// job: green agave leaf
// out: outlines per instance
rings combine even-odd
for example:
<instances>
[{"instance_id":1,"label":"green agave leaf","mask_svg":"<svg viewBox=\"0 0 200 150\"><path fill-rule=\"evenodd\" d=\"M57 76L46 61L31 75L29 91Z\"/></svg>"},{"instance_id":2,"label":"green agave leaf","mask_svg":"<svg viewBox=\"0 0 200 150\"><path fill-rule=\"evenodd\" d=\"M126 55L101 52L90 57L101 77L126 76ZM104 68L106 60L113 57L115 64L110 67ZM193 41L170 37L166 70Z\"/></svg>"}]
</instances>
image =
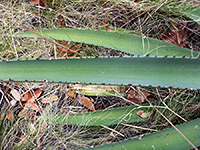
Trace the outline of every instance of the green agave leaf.
<instances>
[{"instance_id":1,"label":"green agave leaf","mask_svg":"<svg viewBox=\"0 0 200 150\"><path fill-rule=\"evenodd\" d=\"M172 150L188 149L192 149L192 147L174 128L170 128L155 133L149 134L143 137L142 140L136 139L126 140L122 142L120 142L99 146L90 149L101 150L125 150L123 149L130 150L147 150L152 149L161 150L159 149L165 150L174 149ZM200 118L195 120L176 126L195 146L200 146Z\"/></svg>"},{"instance_id":2,"label":"green agave leaf","mask_svg":"<svg viewBox=\"0 0 200 150\"><path fill-rule=\"evenodd\" d=\"M135 106L128 106L126 107L116 108L104 110L95 111L86 113L81 113L71 114L73 113L67 114L62 114L42 115L40 118L40 120L44 120L48 123L53 124L65 124L78 125L91 126L110 125L122 123L126 123L144 121L150 119L148 118L141 118L136 115L136 114L139 110L143 110L146 112L148 112L152 110L152 108L147 108L143 107L143 108Z\"/></svg>"},{"instance_id":3,"label":"green agave leaf","mask_svg":"<svg viewBox=\"0 0 200 150\"><path fill-rule=\"evenodd\" d=\"M200 89L200 59L190 58L167 58L151 57L145 56L147 57L126 57L104 58L82 58L50 60L32 60L10 61L4 61L0 62L0 80L5 81L42 81L46 80L50 82L60 82L88 84L95 84L118 85L131 85L150 86L159 87L157 86L166 87L181 88Z\"/></svg>"},{"instance_id":4,"label":"green agave leaf","mask_svg":"<svg viewBox=\"0 0 200 150\"><path fill-rule=\"evenodd\" d=\"M182 9L184 10L179 10L179 12L194 20L195 21L200 25L200 8L196 7L191 7L193 8Z\"/></svg>"},{"instance_id":5,"label":"green agave leaf","mask_svg":"<svg viewBox=\"0 0 200 150\"><path fill-rule=\"evenodd\" d=\"M137 55L146 55L148 54L160 56L167 56L165 55L172 56L192 56L196 57L198 54L197 52L171 44L166 42L146 37L144 38L138 35L117 33L118 32L112 32L100 31L81 29L48 29L50 30L45 30L39 31L37 32L49 38L56 40L61 40L77 42L82 42L88 44L92 44L97 46L101 46L118 50L132 54ZM33 33L27 32L23 32L25 33L18 33L11 36L18 37L22 37L39 38L39 36L38 36Z\"/></svg>"}]
</instances>

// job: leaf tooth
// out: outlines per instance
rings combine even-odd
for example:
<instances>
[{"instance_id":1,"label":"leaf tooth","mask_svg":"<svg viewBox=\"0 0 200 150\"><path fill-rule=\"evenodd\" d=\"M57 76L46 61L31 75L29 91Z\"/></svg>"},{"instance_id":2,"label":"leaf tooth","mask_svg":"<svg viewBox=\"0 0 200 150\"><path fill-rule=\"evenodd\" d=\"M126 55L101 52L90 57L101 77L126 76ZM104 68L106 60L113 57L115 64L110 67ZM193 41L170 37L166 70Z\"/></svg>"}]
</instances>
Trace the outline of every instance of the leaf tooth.
<instances>
[{"instance_id":1,"label":"leaf tooth","mask_svg":"<svg viewBox=\"0 0 200 150\"><path fill-rule=\"evenodd\" d=\"M20 59L17 59L17 61L20 61Z\"/></svg>"},{"instance_id":2,"label":"leaf tooth","mask_svg":"<svg viewBox=\"0 0 200 150\"><path fill-rule=\"evenodd\" d=\"M139 57L140 57L140 55L136 56Z\"/></svg>"},{"instance_id":3,"label":"leaf tooth","mask_svg":"<svg viewBox=\"0 0 200 150\"><path fill-rule=\"evenodd\" d=\"M168 86L168 88L174 88L172 86Z\"/></svg>"},{"instance_id":4,"label":"leaf tooth","mask_svg":"<svg viewBox=\"0 0 200 150\"><path fill-rule=\"evenodd\" d=\"M10 60L6 59L1 60L4 62L8 62Z\"/></svg>"},{"instance_id":5,"label":"leaf tooth","mask_svg":"<svg viewBox=\"0 0 200 150\"><path fill-rule=\"evenodd\" d=\"M121 53L119 57L123 57L123 55Z\"/></svg>"},{"instance_id":6,"label":"leaf tooth","mask_svg":"<svg viewBox=\"0 0 200 150\"><path fill-rule=\"evenodd\" d=\"M151 55L149 54L145 55L148 57Z\"/></svg>"},{"instance_id":7,"label":"leaf tooth","mask_svg":"<svg viewBox=\"0 0 200 150\"><path fill-rule=\"evenodd\" d=\"M76 83L75 81L75 84L79 84L81 83L77 81Z\"/></svg>"},{"instance_id":8,"label":"leaf tooth","mask_svg":"<svg viewBox=\"0 0 200 150\"><path fill-rule=\"evenodd\" d=\"M105 83L101 83L101 85L105 85Z\"/></svg>"},{"instance_id":9,"label":"leaf tooth","mask_svg":"<svg viewBox=\"0 0 200 150\"><path fill-rule=\"evenodd\" d=\"M40 60L40 57L39 57L37 58L36 59L36 60Z\"/></svg>"},{"instance_id":10,"label":"leaf tooth","mask_svg":"<svg viewBox=\"0 0 200 150\"><path fill-rule=\"evenodd\" d=\"M167 58L169 56L165 55L164 58Z\"/></svg>"},{"instance_id":11,"label":"leaf tooth","mask_svg":"<svg viewBox=\"0 0 200 150\"><path fill-rule=\"evenodd\" d=\"M176 58L176 56L173 56L173 58Z\"/></svg>"},{"instance_id":12,"label":"leaf tooth","mask_svg":"<svg viewBox=\"0 0 200 150\"><path fill-rule=\"evenodd\" d=\"M23 81L28 82L28 80L26 79Z\"/></svg>"},{"instance_id":13,"label":"leaf tooth","mask_svg":"<svg viewBox=\"0 0 200 150\"><path fill-rule=\"evenodd\" d=\"M10 82L15 81L13 79L9 79Z\"/></svg>"},{"instance_id":14,"label":"leaf tooth","mask_svg":"<svg viewBox=\"0 0 200 150\"><path fill-rule=\"evenodd\" d=\"M95 58L100 58L97 56L95 56Z\"/></svg>"},{"instance_id":15,"label":"leaf tooth","mask_svg":"<svg viewBox=\"0 0 200 150\"><path fill-rule=\"evenodd\" d=\"M182 56L182 58L185 58L185 56Z\"/></svg>"},{"instance_id":16,"label":"leaf tooth","mask_svg":"<svg viewBox=\"0 0 200 150\"><path fill-rule=\"evenodd\" d=\"M143 86L140 84L138 84L138 86Z\"/></svg>"},{"instance_id":17,"label":"leaf tooth","mask_svg":"<svg viewBox=\"0 0 200 150\"><path fill-rule=\"evenodd\" d=\"M155 59L156 58L159 56L155 55Z\"/></svg>"},{"instance_id":18,"label":"leaf tooth","mask_svg":"<svg viewBox=\"0 0 200 150\"><path fill-rule=\"evenodd\" d=\"M131 54L131 57L134 57L134 54Z\"/></svg>"},{"instance_id":19,"label":"leaf tooth","mask_svg":"<svg viewBox=\"0 0 200 150\"><path fill-rule=\"evenodd\" d=\"M128 84L128 86L132 86L132 84Z\"/></svg>"},{"instance_id":20,"label":"leaf tooth","mask_svg":"<svg viewBox=\"0 0 200 150\"><path fill-rule=\"evenodd\" d=\"M152 87L152 85L149 85L149 87Z\"/></svg>"},{"instance_id":21,"label":"leaf tooth","mask_svg":"<svg viewBox=\"0 0 200 150\"><path fill-rule=\"evenodd\" d=\"M47 80L43 80L44 83L50 82Z\"/></svg>"}]
</instances>

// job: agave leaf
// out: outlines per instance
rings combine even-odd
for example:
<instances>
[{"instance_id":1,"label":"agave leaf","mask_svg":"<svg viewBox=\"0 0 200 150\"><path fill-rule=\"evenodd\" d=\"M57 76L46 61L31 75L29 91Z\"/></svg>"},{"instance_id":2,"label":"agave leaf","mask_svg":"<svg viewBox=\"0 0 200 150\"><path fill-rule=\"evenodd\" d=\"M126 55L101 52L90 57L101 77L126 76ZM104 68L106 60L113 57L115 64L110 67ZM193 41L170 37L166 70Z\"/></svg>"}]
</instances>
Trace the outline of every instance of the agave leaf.
<instances>
[{"instance_id":1,"label":"agave leaf","mask_svg":"<svg viewBox=\"0 0 200 150\"><path fill-rule=\"evenodd\" d=\"M200 8L196 7L191 7L193 8L188 8L181 10L179 10L179 12L194 20L195 21L200 25Z\"/></svg>"},{"instance_id":2,"label":"agave leaf","mask_svg":"<svg viewBox=\"0 0 200 150\"><path fill-rule=\"evenodd\" d=\"M67 124L78 125L91 126L110 125L122 123L126 123L144 121L150 119L148 118L142 118L137 116L136 114L138 110L145 110L145 112L150 111L153 109L151 108L140 107L134 106L128 106L126 107L115 108L111 109L101 110L85 113L78 113L72 114L74 113L66 114L58 114L46 115L46 114L40 117L43 121L44 119L47 123L54 124Z\"/></svg>"},{"instance_id":3,"label":"agave leaf","mask_svg":"<svg viewBox=\"0 0 200 150\"><path fill-rule=\"evenodd\" d=\"M118 32L112 32L100 31L81 29L51 29L47 30L42 30L37 32L49 38L56 40L61 40L77 42L82 42L88 44L92 44L98 46L102 46L107 48L111 48L115 50L119 50L128 53L136 55L146 55L148 54L160 56L167 56L165 55L172 56L192 56L196 57L198 54L197 52L171 44L166 42L146 37L145 38L138 35L117 33ZM40 37L30 32L26 32L22 33L18 33L11 36L17 37L21 37L40 38Z\"/></svg>"},{"instance_id":4,"label":"agave leaf","mask_svg":"<svg viewBox=\"0 0 200 150\"><path fill-rule=\"evenodd\" d=\"M158 149L167 150L171 149L175 150L184 149L192 149L192 146L187 142L185 140L174 128L170 128L155 133L149 134L143 137L142 140L136 139L126 140L122 142L120 142L99 146L91 149L98 150L107 150L105 149L114 150L120 150L124 149L129 150L137 150L142 149L140 150ZM200 146L200 138L199 140L200 134L200 118L195 120L176 126L195 146Z\"/></svg>"},{"instance_id":5,"label":"agave leaf","mask_svg":"<svg viewBox=\"0 0 200 150\"><path fill-rule=\"evenodd\" d=\"M60 82L88 84L95 84L118 85L133 85L150 86L159 87L157 86L166 87L182 88L199 89L200 87L200 59L192 58L168 58L150 57L127 57L105 58L83 58L81 59L77 58L69 59L47 60L36 60L6 61L0 62L0 80L5 81L38 81L42 81L46 80L50 82Z\"/></svg>"}]
</instances>

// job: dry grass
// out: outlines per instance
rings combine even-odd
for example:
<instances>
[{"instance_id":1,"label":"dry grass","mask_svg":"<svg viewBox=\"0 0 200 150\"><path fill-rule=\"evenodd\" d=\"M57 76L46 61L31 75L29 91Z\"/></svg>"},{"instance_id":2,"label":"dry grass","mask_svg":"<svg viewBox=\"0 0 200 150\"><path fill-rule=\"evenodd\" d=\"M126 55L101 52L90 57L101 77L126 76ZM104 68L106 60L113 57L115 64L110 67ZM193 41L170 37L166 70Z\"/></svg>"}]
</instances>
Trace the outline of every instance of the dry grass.
<instances>
[{"instance_id":1,"label":"dry grass","mask_svg":"<svg viewBox=\"0 0 200 150\"><path fill-rule=\"evenodd\" d=\"M160 33L170 31L172 21L183 24L189 32L188 37L185 41L194 49L199 51L200 43L200 28L194 23L176 13L173 13L173 9L181 4L176 1L169 0L164 3L161 1L156 2L144 1L140 3L131 3L127 1L94 1L90 0L81 2L72 0L73 1L52 0L47 3L48 7L53 10L42 10L35 7L31 7L28 2L22 0L14 1L0 0L0 34L13 33L24 31L24 25L38 29L59 28L63 27L72 28L95 28L99 26L104 26L111 25L118 28L126 29L138 34L144 34L151 37L159 38ZM89 127L70 125L47 125L43 131L41 131L43 124L32 120L16 116L24 106L20 103L12 107L10 103L13 99L10 93L11 89L17 89L22 96L27 90L32 91L39 88L43 89L43 93L41 97L37 99L37 103L44 113L59 113L62 111L72 110L76 112L85 112L89 110L67 95L66 90L70 88L65 84L33 83L1 83L0 96L0 143L1 149L75 149L86 148L100 144L108 143L126 139L133 137L138 138L143 135L149 133L151 129L158 130L169 126L166 120L156 113L153 122L146 122L132 123L128 125L116 125L108 128L102 127ZM166 108L159 109L170 121L176 124L199 117L200 103L199 105L200 94L199 90L195 91L175 89L166 89L144 88L147 92L151 94L151 99L158 101L158 106ZM33 39L5 37L0 40L0 59L7 59L44 58L58 58L58 52L55 45L43 39ZM90 46L83 44L80 51L82 56L107 55L118 55L122 53L100 47ZM129 105L124 101L124 97L120 96L116 97L100 97L102 96L93 97L95 101L95 105L100 104L102 108L107 108L114 105L120 106ZM45 105L41 104L41 98L57 94L58 96L58 101ZM14 121L4 120L4 118L7 113L14 113ZM166 10L171 10L167 14Z\"/></svg>"}]
</instances>

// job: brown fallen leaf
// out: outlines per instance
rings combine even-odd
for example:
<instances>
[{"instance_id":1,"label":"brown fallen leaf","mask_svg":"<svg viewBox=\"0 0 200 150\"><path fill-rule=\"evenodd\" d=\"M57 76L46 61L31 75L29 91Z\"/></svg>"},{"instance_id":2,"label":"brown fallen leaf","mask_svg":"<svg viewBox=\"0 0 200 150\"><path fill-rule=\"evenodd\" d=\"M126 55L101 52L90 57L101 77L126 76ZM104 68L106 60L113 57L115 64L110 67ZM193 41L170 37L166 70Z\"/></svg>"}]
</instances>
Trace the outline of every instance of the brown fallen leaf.
<instances>
[{"instance_id":1,"label":"brown fallen leaf","mask_svg":"<svg viewBox=\"0 0 200 150\"><path fill-rule=\"evenodd\" d=\"M26 92L28 93L25 93L23 97L21 99L22 102L25 102L31 99L32 98L32 94L30 92Z\"/></svg>"},{"instance_id":2,"label":"brown fallen leaf","mask_svg":"<svg viewBox=\"0 0 200 150\"><path fill-rule=\"evenodd\" d=\"M81 98L81 102L84 106L93 111L95 111L95 109L94 105L92 101L93 100L87 97L83 96Z\"/></svg>"},{"instance_id":3,"label":"brown fallen leaf","mask_svg":"<svg viewBox=\"0 0 200 150\"><path fill-rule=\"evenodd\" d=\"M27 102L24 107L24 108L28 108L33 110L40 111L41 109L33 102Z\"/></svg>"},{"instance_id":4,"label":"brown fallen leaf","mask_svg":"<svg viewBox=\"0 0 200 150\"><path fill-rule=\"evenodd\" d=\"M12 89L11 91L11 95L16 99L14 100L20 101L21 97L20 93L15 89Z\"/></svg>"},{"instance_id":5,"label":"brown fallen leaf","mask_svg":"<svg viewBox=\"0 0 200 150\"><path fill-rule=\"evenodd\" d=\"M43 7L46 7L46 4L42 1L44 0L31 0L30 3L30 5L34 6L35 5L39 5Z\"/></svg>"},{"instance_id":6,"label":"brown fallen leaf","mask_svg":"<svg viewBox=\"0 0 200 150\"><path fill-rule=\"evenodd\" d=\"M146 113L142 110L139 110L136 114L136 115L141 117L142 118L146 118L150 116L152 114L150 113Z\"/></svg>"},{"instance_id":7,"label":"brown fallen leaf","mask_svg":"<svg viewBox=\"0 0 200 150\"><path fill-rule=\"evenodd\" d=\"M53 95L49 97L47 97L42 99L42 103L50 103L54 101L57 101L58 100L58 96L57 95Z\"/></svg>"},{"instance_id":8,"label":"brown fallen leaf","mask_svg":"<svg viewBox=\"0 0 200 150\"><path fill-rule=\"evenodd\" d=\"M141 91L142 93L139 92L133 89L132 89L128 91L128 94L127 99L137 104L141 104L144 103L146 96L147 98L150 94L142 90Z\"/></svg>"},{"instance_id":9,"label":"brown fallen leaf","mask_svg":"<svg viewBox=\"0 0 200 150\"><path fill-rule=\"evenodd\" d=\"M25 94L24 95L21 99L21 101L30 102L34 102L41 94L43 90L42 89L38 89L32 94L29 92L28 92Z\"/></svg>"},{"instance_id":10,"label":"brown fallen leaf","mask_svg":"<svg viewBox=\"0 0 200 150\"><path fill-rule=\"evenodd\" d=\"M32 94L29 92L28 92L22 97L21 101L25 101L26 102L24 106L24 108L28 108L33 110L40 111L41 110L34 102L41 94L43 91L42 89L38 89Z\"/></svg>"},{"instance_id":11,"label":"brown fallen leaf","mask_svg":"<svg viewBox=\"0 0 200 150\"><path fill-rule=\"evenodd\" d=\"M142 115L144 112L143 110L139 110L136 114L138 116Z\"/></svg>"},{"instance_id":12,"label":"brown fallen leaf","mask_svg":"<svg viewBox=\"0 0 200 150\"><path fill-rule=\"evenodd\" d=\"M6 114L5 119L6 120L7 119L11 121L13 121L14 117L12 113L8 113L10 114Z\"/></svg>"},{"instance_id":13,"label":"brown fallen leaf","mask_svg":"<svg viewBox=\"0 0 200 150\"><path fill-rule=\"evenodd\" d=\"M182 47L190 48L189 45L188 45L184 43L184 39L186 39L188 35L186 31L185 30L184 26L181 23L180 27L181 25L180 29L179 29L177 24L175 22L173 25L170 33L165 33L161 34L161 35L160 39L166 42L174 44L179 46Z\"/></svg>"},{"instance_id":14,"label":"brown fallen leaf","mask_svg":"<svg viewBox=\"0 0 200 150\"><path fill-rule=\"evenodd\" d=\"M69 97L75 98L76 95L75 94L72 90L67 90L67 93Z\"/></svg>"},{"instance_id":15,"label":"brown fallen leaf","mask_svg":"<svg viewBox=\"0 0 200 150\"><path fill-rule=\"evenodd\" d=\"M56 41L60 44L61 44L66 47L66 49L62 47L58 46L57 45L58 53L58 57L76 57L77 55L77 53L82 45L82 43L77 44L74 42L70 42L66 41L62 42L64 41Z\"/></svg>"}]
</instances>

